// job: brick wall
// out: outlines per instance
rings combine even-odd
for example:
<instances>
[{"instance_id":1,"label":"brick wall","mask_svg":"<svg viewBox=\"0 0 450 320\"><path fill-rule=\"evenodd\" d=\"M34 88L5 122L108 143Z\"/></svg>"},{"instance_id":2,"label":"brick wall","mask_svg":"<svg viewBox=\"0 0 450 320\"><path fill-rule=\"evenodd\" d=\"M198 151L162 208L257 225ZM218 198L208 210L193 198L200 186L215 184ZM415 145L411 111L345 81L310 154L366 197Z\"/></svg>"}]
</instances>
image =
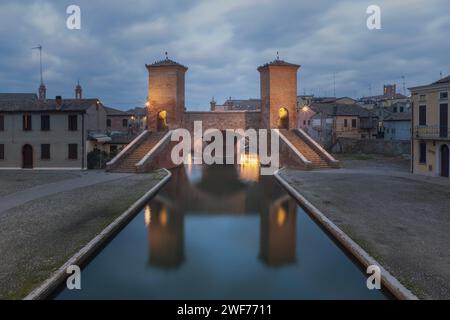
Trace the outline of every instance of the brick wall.
<instances>
[{"instance_id":1,"label":"brick wall","mask_svg":"<svg viewBox=\"0 0 450 320\"><path fill-rule=\"evenodd\" d=\"M215 112L209 112L191 111L184 113L183 123L183 127L191 131L194 129L194 121L202 121L203 131L209 128L213 128L221 130L232 129L242 129L253 128L257 129L261 127L261 111L237 111Z\"/></svg>"}]
</instances>

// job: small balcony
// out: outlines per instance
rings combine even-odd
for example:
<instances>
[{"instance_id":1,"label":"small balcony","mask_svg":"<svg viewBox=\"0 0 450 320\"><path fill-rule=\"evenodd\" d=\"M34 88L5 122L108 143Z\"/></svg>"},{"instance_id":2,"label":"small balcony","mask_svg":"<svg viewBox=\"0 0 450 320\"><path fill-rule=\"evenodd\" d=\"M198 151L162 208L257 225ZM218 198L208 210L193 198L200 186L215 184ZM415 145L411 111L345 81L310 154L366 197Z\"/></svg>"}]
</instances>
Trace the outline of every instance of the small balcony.
<instances>
[{"instance_id":1,"label":"small balcony","mask_svg":"<svg viewBox=\"0 0 450 320\"><path fill-rule=\"evenodd\" d=\"M450 140L450 127L446 126L415 126L413 130L413 136L414 138L423 139L430 139L437 140L439 139Z\"/></svg>"}]
</instances>

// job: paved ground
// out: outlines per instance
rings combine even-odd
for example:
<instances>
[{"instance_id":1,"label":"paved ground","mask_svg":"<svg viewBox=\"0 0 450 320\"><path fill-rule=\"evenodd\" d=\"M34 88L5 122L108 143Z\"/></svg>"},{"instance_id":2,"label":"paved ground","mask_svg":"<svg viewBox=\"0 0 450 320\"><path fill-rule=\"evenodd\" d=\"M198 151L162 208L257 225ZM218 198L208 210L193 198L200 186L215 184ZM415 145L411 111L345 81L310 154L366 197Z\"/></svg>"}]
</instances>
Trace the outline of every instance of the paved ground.
<instances>
[{"instance_id":1,"label":"paved ground","mask_svg":"<svg viewBox=\"0 0 450 320\"><path fill-rule=\"evenodd\" d=\"M111 174L102 172L76 173L60 172L60 178L54 172L53 182L46 183L47 176L43 174L40 178L36 176L34 171L29 171L29 179L41 186L35 186L27 180L23 183L31 188L14 193L6 189L7 196L0 198L0 203L5 199L17 199L16 205L0 213L0 299L11 298L22 298L68 259L112 221L165 176L165 171L159 171L149 174ZM8 183L9 178L14 185L15 175L4 175L0 173L2 183ZM23 174L21 179L27 179L27 175ZM27 192L33 195L28 197Z\"/></svg>"},{"instance_id":2,"label":"paved ground","mask_svg":"<svg viewBox=\"0 0 450 320\"><path fill-rule=\"evenodd\" d=\"M0 170L0 197L22 190L24 190L39 185L79 177L88 174L90 171L42 171L14 170Z\"/></svg>"},{"instance_id":3,"label":"paved ground","mask_svg":"<svg viewBox=\"0 0 450 320\"><path fill-rule=\"evenodd\" d=\"M409 161L401 159L366 156L341 156L344 165L344 169L308 172L292 170L283 170L282 175L302 194L362 247L378 260L389 271L417 295L422 298L450 299L450 180L441 178L433 178L411 175L409 171Z\"/></svg>"}]
</instances>

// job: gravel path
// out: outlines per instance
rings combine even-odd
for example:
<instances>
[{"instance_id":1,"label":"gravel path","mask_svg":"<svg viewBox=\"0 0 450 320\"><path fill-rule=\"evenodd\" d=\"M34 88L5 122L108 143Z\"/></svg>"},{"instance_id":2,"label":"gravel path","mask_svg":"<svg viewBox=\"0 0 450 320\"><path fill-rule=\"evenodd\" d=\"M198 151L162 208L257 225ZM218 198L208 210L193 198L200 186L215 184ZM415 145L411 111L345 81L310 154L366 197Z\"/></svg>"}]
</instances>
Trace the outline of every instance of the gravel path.
<instances>
[{"instance_id":1,"label":"gravel path","mask_svg":"<svg viewBox=\"0 0 450 320\"><path fill-rule=\"evenodd\" d=\"M146 192L154 186L167 174L163 170L148 174L130 175L84 187L79 187L45 196L32 200L3 212L0 216L0 299L10 298L15 299L23 297L64 263L68 259Z\"/></svg>"},{"instance_id":2,"label":"gravel path","mask_svg":"<svg viewBox=\"0 0 450 320\"><path fill-rule=\"evenodd\" d=\"M377 259L388 270L417 295L423 298L450 299L450 180L412 175L408 173L407 161L395 159L371 159L369 160L344 160L344 169L308 172L292 170L282 170L282 176L312 203L362 247Z\"/></svg>"}]
</instances>

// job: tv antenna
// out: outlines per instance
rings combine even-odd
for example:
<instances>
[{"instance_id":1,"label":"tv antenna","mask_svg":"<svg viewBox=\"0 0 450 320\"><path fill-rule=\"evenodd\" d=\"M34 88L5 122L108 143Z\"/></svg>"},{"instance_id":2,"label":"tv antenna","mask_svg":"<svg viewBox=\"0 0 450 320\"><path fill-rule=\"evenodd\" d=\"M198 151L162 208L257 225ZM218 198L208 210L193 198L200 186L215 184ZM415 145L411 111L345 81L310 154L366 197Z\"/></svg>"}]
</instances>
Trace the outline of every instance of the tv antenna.
<instances>
[{"instance_id":1,"label":"tv antenna","mask_svg":"<svg viewBox=\"0 0 450 320\"><path fill-rule=\"evenodd\" d=\"M42 85L43 83L43 78L42 61L42 46L40 44L36 47L32 48L32 50L37 50L35 49L39 50L40 67L40 81Z\"/></svg>"}]
</instances>

